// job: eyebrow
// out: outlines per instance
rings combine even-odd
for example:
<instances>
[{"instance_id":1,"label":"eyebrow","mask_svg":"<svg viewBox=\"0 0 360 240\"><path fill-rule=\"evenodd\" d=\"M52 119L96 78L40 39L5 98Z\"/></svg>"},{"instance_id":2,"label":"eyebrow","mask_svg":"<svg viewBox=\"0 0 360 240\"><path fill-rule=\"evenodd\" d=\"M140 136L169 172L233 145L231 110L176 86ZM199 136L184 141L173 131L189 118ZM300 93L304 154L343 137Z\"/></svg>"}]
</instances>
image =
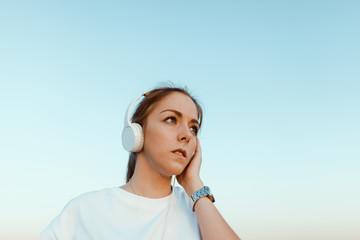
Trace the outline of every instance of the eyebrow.
<instances>
[{"instance_id":1,"label":"eyebrow","mask_svg":"<svg viewBox=\"0 0 360 240\"><path fill-rule=\"evenodd\" d=\"M182 117L182 113L176 110L172 109L167 109L160 112L161 113L168 111L174 112L178 117ZM190 122L192 123L196 123L196 124L200 125L198 121L195 119L191 119Z\"/></svg>"}]
</instances>

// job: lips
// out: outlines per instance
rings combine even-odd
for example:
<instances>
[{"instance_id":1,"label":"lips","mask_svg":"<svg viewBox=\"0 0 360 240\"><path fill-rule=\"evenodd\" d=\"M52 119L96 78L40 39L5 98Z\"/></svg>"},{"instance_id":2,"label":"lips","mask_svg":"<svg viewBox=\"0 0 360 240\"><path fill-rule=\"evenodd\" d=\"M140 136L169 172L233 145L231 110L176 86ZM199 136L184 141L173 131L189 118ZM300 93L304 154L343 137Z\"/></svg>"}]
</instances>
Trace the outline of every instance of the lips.
<instances>
[{"instance_id":1,"label":"lips","mask_svg":"<svg viewBox=\"0 0 360 240\"><path fill-rule=\"evenodd\" d=\"M173 151L172 152L176 154L181 154L185 159L187 155L185 150L183 149L177 149Z\"/></svg>"}]
</instances>

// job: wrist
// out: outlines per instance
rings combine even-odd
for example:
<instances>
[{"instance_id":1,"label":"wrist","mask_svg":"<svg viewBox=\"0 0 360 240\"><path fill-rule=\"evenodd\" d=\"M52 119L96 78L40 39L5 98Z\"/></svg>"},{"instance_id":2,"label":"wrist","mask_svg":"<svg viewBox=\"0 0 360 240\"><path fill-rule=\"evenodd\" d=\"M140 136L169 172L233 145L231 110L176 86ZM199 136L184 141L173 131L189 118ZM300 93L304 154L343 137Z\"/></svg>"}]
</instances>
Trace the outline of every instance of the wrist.
<instances>
[{"instance_id":1,"label":"wrist","mask_svg":"<svg viewBox=\"0 0 360 240\"><path fill-rule=\"evenodd\" d=\"M204 187L204 184L200 178L197 178L186 184L185 183L184 189L189 197L191 197L193 193L194 193L203 187Z\"/></svg>"}]
</instances>

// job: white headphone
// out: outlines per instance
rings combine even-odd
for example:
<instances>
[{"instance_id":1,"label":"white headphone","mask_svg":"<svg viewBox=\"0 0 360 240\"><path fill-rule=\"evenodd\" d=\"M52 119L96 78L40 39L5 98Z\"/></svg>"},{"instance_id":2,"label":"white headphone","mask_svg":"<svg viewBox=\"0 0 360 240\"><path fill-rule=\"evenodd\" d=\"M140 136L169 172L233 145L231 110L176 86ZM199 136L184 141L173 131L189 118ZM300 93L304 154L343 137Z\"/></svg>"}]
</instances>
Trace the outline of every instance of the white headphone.
<instances>
[{"instance_id":1,"label":"white headphone","mask_svg":"<svg viewBox=\"0 0 360 240\"><path fill-rule=\"evenodd\" d=\"M144 141L144 137L141 125L137 123L132 123L130 119L130 115L133 105L143 96L147 96L145 95L149 92L145 92L133 100L127 109L125 115L124 124L124 128L122 132L122 144L125 150L131 152L138 152L142 150Z\"/></svg>"}]
</instances>

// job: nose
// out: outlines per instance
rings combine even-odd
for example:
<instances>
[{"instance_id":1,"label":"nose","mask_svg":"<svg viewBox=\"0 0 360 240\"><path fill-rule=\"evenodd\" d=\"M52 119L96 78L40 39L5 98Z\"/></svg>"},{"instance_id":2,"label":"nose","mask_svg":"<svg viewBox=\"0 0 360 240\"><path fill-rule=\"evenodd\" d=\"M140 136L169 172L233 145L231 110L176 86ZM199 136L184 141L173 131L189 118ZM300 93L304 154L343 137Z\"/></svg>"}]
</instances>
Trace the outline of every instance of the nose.
<instances>
[{"instance_id":1,"label":"nose","mask_svg":"<svg viewBox=\"0 0 360 240\"><path fill-rule=\"evenodd\" d=\"M191 140L192 136L192 134L188 126L181 126L179 130L178 136L178 140L181 141L185 141L187 143Z\"/></svg>"}]
</instances>

